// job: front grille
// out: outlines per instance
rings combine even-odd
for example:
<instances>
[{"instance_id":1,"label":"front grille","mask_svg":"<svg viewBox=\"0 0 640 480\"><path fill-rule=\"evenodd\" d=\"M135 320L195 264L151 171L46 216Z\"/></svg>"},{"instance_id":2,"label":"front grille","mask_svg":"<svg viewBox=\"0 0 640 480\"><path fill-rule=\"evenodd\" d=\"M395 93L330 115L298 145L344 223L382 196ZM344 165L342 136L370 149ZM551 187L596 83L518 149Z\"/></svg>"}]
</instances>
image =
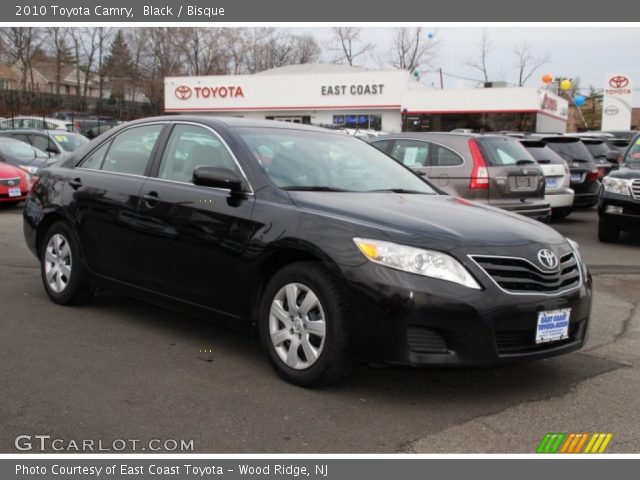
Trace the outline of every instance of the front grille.
<instances>
[{"instance_id":1,"label":"front grille","mask_svg":"<svg viewBox=\"0 0 640 480\"><path fill-rule=\"evenodd\" d=\"M12 178L0 179L0 185L10 187L19 187L21 182L20 176L16 178Z\"/></svg>"},{"instance_id":2,"label":"front grille","mask_svg":"<svg viewBox=\"0 0 640 480\"><path fill-rule=\"evenodd\" d=\"M640 199L640 180L636 179L632 181L631 185L631 189L633 197L636 198Z\"/></svg>"},{"instance_id":3,"label":"front grille","mask_svg":"<svg viewBox=\"0 0 640 480\"><path fill-rule=\"evenodd\" d=\"M580 286L581 282L580 268L573 252L563 255L560 259L559 267L553 271L543 271L524 258L488 256L470 256L497 285L508 293L519 294L557 294Z\"/></svg>"},{"instance_id":4,"label":"front grille","mask_svg":"<svg viewBox=\"0 0 640 480\"><path fill-rule=\"evenodd\" d=\"M506 331L496 332L495 335L497 349L499 354L509 354L524 353L553 348L575 341L578 330L578 323L570 324L568 338L560 341L535 344L535 330L528 330Z\"/></svg>"},{"instance_id":5,"label":"front grille","mask_svg":"<svg viewBox=\"0 0 640 480\"><path fill-rule=\"evenodd\" d=\"M449 353L446 343L439 333L433 330L423 327L411 326L407 328L407 342L410 350L417 353Z\"/></svg>"}]
</instances>

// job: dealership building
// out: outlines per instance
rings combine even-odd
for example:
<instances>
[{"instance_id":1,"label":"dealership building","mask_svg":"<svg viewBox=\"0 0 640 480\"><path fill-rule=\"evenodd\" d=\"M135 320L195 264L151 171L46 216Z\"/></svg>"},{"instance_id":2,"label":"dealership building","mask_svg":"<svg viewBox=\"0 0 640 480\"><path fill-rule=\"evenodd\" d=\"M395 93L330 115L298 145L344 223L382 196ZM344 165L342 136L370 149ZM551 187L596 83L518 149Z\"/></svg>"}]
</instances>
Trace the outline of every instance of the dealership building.
<instances>
[{"instance_id":1,"label":"dealership building","mask_svg":"<svg viewBox=\"0 0 640 480\"><path fill-rule=\"evenodd\" d=\"M568 101L545 89L521 88L432 89L418 82L407 70L370 70L358 67L328 64L306 64L282 67L250 75L167 77L165 81L165 109L166 113L220 115L277 120L316 125L338 125L350 128L380 130L388 132L409 131L448 131L458 128L469 128L486 131L517 130L544 132L565 132L568 118Z\"/></svg>"}]
</instances>

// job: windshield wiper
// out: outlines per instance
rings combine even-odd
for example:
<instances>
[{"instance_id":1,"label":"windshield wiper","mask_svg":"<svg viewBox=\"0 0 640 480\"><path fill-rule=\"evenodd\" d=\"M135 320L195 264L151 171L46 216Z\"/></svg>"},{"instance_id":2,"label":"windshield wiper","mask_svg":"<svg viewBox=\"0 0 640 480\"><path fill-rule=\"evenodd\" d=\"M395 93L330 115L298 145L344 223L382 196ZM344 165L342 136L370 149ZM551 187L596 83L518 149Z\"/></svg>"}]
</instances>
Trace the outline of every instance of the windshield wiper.
<instances>
[{"instance_id":1,"label":"windshield wiper","mask_svg":"<svg viewBox=\"0 0 640 480\"><path fill-rule=\"evenodd\" d=\"M367 191L367 193L380 192L405 193L403 194L425 194L429 192L423 192L419 191L400 188L389 188L387 189L380 189Z\"/></svg>"},{"instance_id":2,"label":"windshield wiper","mask_svg":"<svg viewBox=\"0 0 640 480\"><path fill-rule=\"evenodd\" d=\"M293 191L307 191L328 192L350 192L348 190L337 188L326 186L287 186L283 187L280 187L284 190Z\"/></svg>"}]
</instances>

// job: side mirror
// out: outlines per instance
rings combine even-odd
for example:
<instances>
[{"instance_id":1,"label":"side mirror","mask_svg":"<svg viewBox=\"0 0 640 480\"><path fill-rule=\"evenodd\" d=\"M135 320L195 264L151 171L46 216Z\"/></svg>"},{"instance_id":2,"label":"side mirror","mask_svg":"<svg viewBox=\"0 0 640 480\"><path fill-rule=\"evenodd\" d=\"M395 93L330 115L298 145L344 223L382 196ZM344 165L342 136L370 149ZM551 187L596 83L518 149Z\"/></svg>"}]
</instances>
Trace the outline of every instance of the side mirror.
<instances>
[{"instance_id":1,"label":"side mirror","mask_svg":"<svg viewBox=\"0 0 640 480\"><path fill-rule=\"evenodd\" d=\"M606 156L606 160L611 163L618 163L619 155L620 154L616 151L612 151L614 150L607 152Z\"/></svg>"},{"instance_id":2,"label":"side mirror","mask_svg":"<svg viewBox=\"0 0 640 480\"><path fill-rule=\"evenodd\" d=\"M195 169L193 173L193 183L197 185L218 188L228 189L232 192L239 192L242 188L242 181L241 177L231 170L226 168L212 167L206 167L202 166Z\"/></svg>"}]
</instances>

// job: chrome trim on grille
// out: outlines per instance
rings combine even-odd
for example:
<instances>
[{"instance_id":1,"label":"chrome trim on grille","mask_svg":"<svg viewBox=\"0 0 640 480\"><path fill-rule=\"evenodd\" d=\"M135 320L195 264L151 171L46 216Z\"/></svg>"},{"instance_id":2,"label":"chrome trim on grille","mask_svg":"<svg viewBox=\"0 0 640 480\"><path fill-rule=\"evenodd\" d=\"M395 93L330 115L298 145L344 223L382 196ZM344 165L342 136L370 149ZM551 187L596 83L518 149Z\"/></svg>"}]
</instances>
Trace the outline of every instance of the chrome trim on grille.
<instances>
[{"instance_id":1,"label":"chrome trim on grille","mask_svg":"<svg viewBox=\"0 0 640 480\"><path fill-rule=\"evenodd\" d=\"M510 295L528 295L557 296L580 288L583 284L583 275L582 268L578 256L573 252L568 252L560 256L560 261L558 267L552 270L545 270L539 267L528 259L520 257L473 254L466 255L501 291ZM502 286L499 283L481 264L479 260L483 258L488 259L499 259L525 262L533 267L538 271L545 275L558 275L559 282L563 268L569 268L562 266L572 259L574 260L576 268L578 272L578 284L562 290L553 292L537 291L518 291L509 289Z\"/></svg>"},{"instance_id":2,"label":"chrome trim on grille","mask_svg":"<svg viewBox=\"0 0 640 480\"><path fill-rule=\"evenodd\" d=\"M635 179L631 181L630 191L634 199L639 199L640 201L640 179Z\"/></svg>"}]
</instances>

